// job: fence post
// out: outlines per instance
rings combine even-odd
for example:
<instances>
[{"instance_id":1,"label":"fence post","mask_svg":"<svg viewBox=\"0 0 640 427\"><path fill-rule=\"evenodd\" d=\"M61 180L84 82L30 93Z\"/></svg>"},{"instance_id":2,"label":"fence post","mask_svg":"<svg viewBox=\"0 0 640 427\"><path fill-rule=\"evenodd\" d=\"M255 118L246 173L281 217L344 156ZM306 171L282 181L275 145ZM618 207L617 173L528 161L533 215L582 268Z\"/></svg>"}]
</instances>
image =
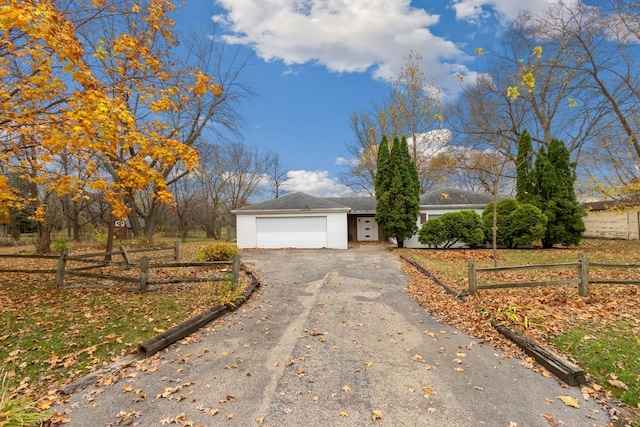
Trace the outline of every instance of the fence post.
<instances>
[{"instance_id":1,"label":"fence post","mask_svg":"<svg viewBox=\"0 0 640 427\"><path fill-rule=\"evenodd\" d=\"M176 241L174 247L174 261L177 261L179 258L179 243L180 242Z\"/></svg>"},{"instance_id":2,"label":"fence post","mask_svg":"<svg viewBox=\"0 0 640 427\"><path fill-rule=\"evenodd\" d=\"M578 274L579 280L578 289L579 295L583 297L588 296L589 270L589 262L587 254L579 253L579 260L580 264L578 268Z\"/></svg>"},{"instance_id":3,"label":"fence post","mask_svg":"<svg viewBox=\"0 0 640 427\"><path fill-rule=\"evenodd\" d=\"M476 264L474 260L469 260L468 267L469 292L470 295L474 295L477 293L476 272Z\"/></svg>"},{"instance_id":4,"label":"fence post","mask_svg":"<svg viewBox=\"0 0 640 427\"><path fill-rule=\"evenodd\" d=\"M148 257L142 257L140 261L140 291L145 292L147 291L148 287Z\"/></svg>"},{"instance_id":5,"label":"fence post","mask_svg":"<svg viewBox=\"0 0 640 427\"><path fill-rule=\"evenodd\" d=\"M64 277L64 273L66 266L68 251L65 247L61 252L57 268L55 283L57 287L61 287L63 285Z\"/></svg>"},{"instance_id":6,"label":"fence post","mask_svg":"<svg viewBox=\"0 0 640 427\"><path fill-rule=\"evenodd\" d=\"M120 250L127 266L131 265L131 259L124 245L120 245Z\"/></svg>"},{"instance_id":7,"label":"fence post","mask_svg":"<svg viewBox=\"0 0 640 427\"><path fill-rule=\"evenodd\" d=\"M237 285L239 277L239 272L240 256L239 254L235 254L233 260L233 279L234 285Z\"/></svg>"}]
</instances>

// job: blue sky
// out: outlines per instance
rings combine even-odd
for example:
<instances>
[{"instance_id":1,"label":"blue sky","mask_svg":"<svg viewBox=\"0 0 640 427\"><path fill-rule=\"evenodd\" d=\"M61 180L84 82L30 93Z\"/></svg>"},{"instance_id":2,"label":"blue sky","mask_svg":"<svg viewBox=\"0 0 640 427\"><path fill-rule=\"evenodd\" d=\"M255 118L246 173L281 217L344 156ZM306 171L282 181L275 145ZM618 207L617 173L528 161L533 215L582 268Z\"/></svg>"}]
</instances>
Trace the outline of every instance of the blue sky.
<instances>
[{"instance_id":1,"label":"blue sky","mask_svg":"<svg viewBox=\"0 0 640 427\"><path fill-rule=\"evenodd\" d=\"M549 4L543 0L231 0L190 0L178 11L177 30L198 31L198 27L209 28L212 18L219 26L227 41L253 54L248 66L243 72L243 80L257 95L241 107L245 122L242 141L263 151L276 151L288 173L288 189L318 196L350 196L350 190L339 183L339 174L346 171L344 163L348 158L347 144L355 142L349 123L349 114L370 109L389 93L388 79L400 72L410 51L417 52L423 57L422 69L428 80L432 78L453 96L459 86L455 73L471 77L478 70L473 51L480 46L488 52L506 24L522 10L542 10Z\"/></svg>"}]
</instances>

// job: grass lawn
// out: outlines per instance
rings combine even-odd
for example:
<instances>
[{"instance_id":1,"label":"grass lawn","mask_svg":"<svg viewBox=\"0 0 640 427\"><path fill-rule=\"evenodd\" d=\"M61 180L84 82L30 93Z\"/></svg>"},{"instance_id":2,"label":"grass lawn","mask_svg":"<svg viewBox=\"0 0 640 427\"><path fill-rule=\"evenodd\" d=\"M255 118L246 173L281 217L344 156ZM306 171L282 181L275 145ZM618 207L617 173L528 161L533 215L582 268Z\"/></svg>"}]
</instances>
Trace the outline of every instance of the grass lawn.
<instances>
[{"instance_id":1,"label":"grass lawn","mask_svg":"<svg viewBox=\"0 0 640 427\"><path fill-rule=\"evenodd\" d=\"M425 278L407 263L404 270L412 280L408 290L418 302L439 318L502 348L513 354L522 355L521 351L503 337L491 326L491 322L497 320L522 331L534 339L553 348L579 364L595 381L582 391L599 397L603 394L620 399L636 417L635 424L640 426L640 285L594 284L589 285L589 297L579 297L576 286L544 286L532 288L483 289L463 303L454 303L451 297L432 281ZM636 241L617 241L587 239L577 248L498 250L498 266L505 266L577 262L579 253L587 254L591 262L640 264L640 243ZM397 252L419 263L451 288L462 293L468 290L468 261L474 259L478 268L493 266L492 251L487 249L469 250L402 249ZM561 280L577 278L576 266L561 269L521 270L493 273L478 273L478 283L513 281ZM590 267L590 278L607 278L640 280L640 268L622 269Z\"/></svg>"},{"instance_id":2,"label":"grass lawn","mask_svg":"<svg viewBox=\"0 0 640 427\"><path fill-rule=\"evenodd\" d=\"M139 343L220 302L221 290L218 281L185 285L169 285L160 290L146 293L138 293L115 288L94 287L101 284L87 279L79 279L62 288L50 288L54 276L17 273L6 273L0 281L0 356L9 391L37 400L40 409L46 410L56 397L55 391L61 386L136 350ZM180 245L181 261L194 260L196 251L209 242L199 241ZM42 261L25 259L19 268L29 268L29 262L42 264ZM158 274L169 276L174 272L168 269ZM17 262L0 258L0 263ZM88 248L89 252L97 252L96 248ZM38 264L37 268L49 268Z\"/></svg>"}]
</instances>

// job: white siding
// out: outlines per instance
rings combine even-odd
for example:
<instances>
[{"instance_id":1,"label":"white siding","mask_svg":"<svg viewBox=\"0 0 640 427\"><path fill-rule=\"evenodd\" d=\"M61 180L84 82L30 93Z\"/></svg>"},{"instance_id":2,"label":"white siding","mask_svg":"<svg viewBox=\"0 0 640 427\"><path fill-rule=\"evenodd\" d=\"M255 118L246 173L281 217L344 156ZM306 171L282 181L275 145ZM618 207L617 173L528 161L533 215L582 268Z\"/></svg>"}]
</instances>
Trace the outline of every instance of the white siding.
<instances>
[{"instance_id":1,"label":"white siding","mask_svg":"<svg viewBox=\"0 0 640 427\"><path fill-rule=\"evenodd\" d=\"M347 213L331 213L327 215L327 248L338 249L348 249L348 230Z\"/></svg>"},{"instance_id":2,"label":"white siding","mask_svg":"<svg viewBox=\"0 0 640 427\"><path fill-rule=\"evenodd\" d=\"M237 247L241 249L246 248L256 248L256 219L255 215L236 215L237 239Z\"/></svg>"}]
</instances>

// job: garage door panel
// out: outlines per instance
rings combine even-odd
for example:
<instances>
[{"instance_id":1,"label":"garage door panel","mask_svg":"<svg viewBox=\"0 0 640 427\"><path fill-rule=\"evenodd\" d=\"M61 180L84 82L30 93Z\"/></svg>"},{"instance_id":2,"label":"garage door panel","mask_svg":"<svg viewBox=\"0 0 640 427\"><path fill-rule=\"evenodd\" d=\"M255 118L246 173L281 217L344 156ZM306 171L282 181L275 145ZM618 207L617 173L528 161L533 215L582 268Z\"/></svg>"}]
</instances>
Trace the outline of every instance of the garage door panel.
<instances>
[{"instance_id":1,"label":"garage door panel","mask_svg":"<svg viewBox=\"0 0 640 427\"><path fill-rule=\"evenodd\" d=\"M327 237L327 220L326 216L318 216L316 217L270 217L256 218L257 247L262 248L283 248L287 247L308 248L317 248L326 247Z\"/></svg>"}]
</instances>

